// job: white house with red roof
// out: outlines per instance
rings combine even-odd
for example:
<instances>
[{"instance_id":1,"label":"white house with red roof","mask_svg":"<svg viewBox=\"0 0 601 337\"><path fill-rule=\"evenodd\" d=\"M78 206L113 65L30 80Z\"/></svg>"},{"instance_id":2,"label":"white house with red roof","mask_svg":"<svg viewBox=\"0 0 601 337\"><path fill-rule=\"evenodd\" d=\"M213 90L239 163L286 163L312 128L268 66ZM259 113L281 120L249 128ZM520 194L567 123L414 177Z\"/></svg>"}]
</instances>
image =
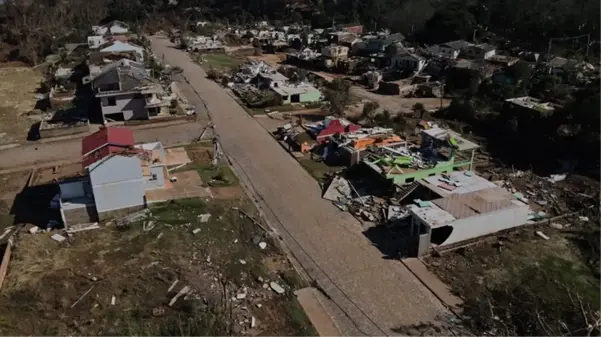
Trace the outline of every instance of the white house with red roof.
<instances>
[{"instance_id":1,"label":"white house with red roof","mask_svg":"<svg viewBox=\"0 0 601 337\"><path fill-rule=\"evenodd\" d=\"M147 203L145 194L147 190L165 187L169 184L165 149L160 142L140 144L135 144L133 132L126 128L106 127L82 139L82 161L84 176L59 181L61 211L64 224L99 221L112 216L115 211L134 210L146 207Z\"/></svg>"}]
</instances>

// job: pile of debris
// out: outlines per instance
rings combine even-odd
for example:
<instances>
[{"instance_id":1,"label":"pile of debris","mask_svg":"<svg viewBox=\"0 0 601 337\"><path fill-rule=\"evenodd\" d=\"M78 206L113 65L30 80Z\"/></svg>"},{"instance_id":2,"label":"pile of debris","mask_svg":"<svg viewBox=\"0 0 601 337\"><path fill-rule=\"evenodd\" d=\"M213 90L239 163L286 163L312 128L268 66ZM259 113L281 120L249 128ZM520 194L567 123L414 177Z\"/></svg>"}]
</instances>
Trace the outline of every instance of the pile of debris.
<instances>
[{"instance_id":1,"label":"pile of debris","mask_svg":"<svg viewBox=\"0 0 601 337\"><path fill-rule=\"evenodd\" d=\"M406 206L400 202L418 187L418 183L410 184L406 186L400 187L393 185L386 185L378 186L371 181L363 180L352 182L341 175L329 176L329 182L325 185L323 198L330 201L342 211L348 211L368 226L377 225L394 225L409 218L409 212Z\"/></svg>"}]
</instances>

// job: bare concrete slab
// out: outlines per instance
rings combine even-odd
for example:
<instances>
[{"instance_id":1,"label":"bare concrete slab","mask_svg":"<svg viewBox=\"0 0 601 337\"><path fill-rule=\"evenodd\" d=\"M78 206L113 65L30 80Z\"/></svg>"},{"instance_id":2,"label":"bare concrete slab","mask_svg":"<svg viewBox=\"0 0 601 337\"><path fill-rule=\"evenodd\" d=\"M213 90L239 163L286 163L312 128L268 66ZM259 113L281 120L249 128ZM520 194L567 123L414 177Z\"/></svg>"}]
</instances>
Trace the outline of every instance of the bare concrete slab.
<instances>
[{"instance_id":1,"label":"bare concrete slab","mask_svg":"<svg viewBox=\"0 0 601 337\"><path fill-rule=\"evenodd\" d=\"M308 287L299 290L295 292L297 299L300 304L320 336L342 336L342 335L321 303L316 295L314 288Z\"/></svg>"}]
</instances>

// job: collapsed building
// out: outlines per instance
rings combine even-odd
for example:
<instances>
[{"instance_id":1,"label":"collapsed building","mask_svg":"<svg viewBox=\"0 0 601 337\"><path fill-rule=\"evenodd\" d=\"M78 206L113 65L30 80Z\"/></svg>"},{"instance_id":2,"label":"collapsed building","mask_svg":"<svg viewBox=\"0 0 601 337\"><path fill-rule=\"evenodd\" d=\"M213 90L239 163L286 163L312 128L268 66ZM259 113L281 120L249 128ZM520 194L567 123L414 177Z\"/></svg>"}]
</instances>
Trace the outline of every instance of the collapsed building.
<instances>
[{"instance_id":1,"label":"collapsed building","mask_svg":"<svg viewBox=\"0 0 601 337\"><path fill-rule=\"evenodd\" d=\"M412 144L405 142L395 148L385 146L369 149L369 153L361 161L387 179L392 180L395 184L400 185L438 174L449 173L456 169L464 167L470 170L472 169L475 150L480 146L462 137L454 131L437 127L421 131L421 139L420 144Z\"/></svg>"},{"instance_id":2,"label":"collapsed building","mask_svg":"<svg viewBox=\"0 0 601 337\"><path fill-rule=\"evenodd\" d=\"M393 244L403 256L421 256L429 253L431 249L444 249L451 248L481 237L527 224L533 217L528 201L519 193L505 189L502 184L492 182L477 175L472 171L473 151L479 146L464 139L454 132L437 127L421 131L419 144L414 144L397 136L390 144L365 147L360 164L352 167L363 170L355 178L347 171L344 176L335 176L325 189L323 197L342 210L350 212L361 220L366 226L385 225L390 234ZM471 152L457 161L459 152ZM365 137L358 139L372 139Z\"/></svg>"},{"instance_id":3,"label":"collapsed building","mask_svg":"<svg viewBox=\"0 0 601 337\"><path fill-rule=\"evenodd\" d=\"M309 103L321 101L323 97L321 92L309 83L302 81L292 81L264 62L248 62L240 67L239 71L233 76L234 84L233 82L232 87L236 93L247 100L253 95L261 95L261 91L269 91L275 93L278 97L281 104Z\"/></svg>"}]
</instances>

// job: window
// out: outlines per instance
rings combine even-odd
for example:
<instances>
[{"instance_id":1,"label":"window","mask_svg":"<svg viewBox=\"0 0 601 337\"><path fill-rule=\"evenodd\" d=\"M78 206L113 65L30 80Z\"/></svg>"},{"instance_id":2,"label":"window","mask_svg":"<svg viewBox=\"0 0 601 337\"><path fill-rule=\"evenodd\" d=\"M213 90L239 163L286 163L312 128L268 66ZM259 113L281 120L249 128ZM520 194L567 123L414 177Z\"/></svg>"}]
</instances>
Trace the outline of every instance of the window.
<instances>
[{"instance_id":1,"label":"window","mask_svg":"<svg viewBox=\"0 0 601 337\"><path fill-rule=\"evenodd\" d=\"M158 179L157 174L152 174L150 180L153 181L157 180Z\"/></svg>"},{"instance_id":2,"label":"window","mask_svg":"<svg viewBox=\"0 0 601 337\"><path fill-rule=\"evenodd\" d=\"M413 177L409 178L408 177L405 181L405 183L409 183L414 181L416 179Z\"/></svg>"},{"instance_id":3,"label":"window","mask_svg":"<svg viewBox=\"0 0 601 337\"><path fill-rule=\"evenodd\" d=\"M118 105L116 103L116 98L114 97L108 97L106 98L106 102L105 106L114 106Z\"/></svg>"}]
</instances>

